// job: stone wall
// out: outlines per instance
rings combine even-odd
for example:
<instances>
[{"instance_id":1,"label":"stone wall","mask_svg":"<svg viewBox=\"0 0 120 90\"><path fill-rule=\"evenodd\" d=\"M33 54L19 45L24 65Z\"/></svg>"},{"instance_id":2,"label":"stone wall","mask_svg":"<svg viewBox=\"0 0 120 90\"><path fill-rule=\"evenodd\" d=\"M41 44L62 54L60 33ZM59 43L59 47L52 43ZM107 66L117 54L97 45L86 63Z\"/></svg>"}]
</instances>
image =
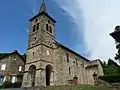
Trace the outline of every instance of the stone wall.
<instances>
[{"instance_id":1,"label":"stone wall","mask_svg":"<svg viewBox=\"0 0 120 90\"><path fill-rule=\"evenodd\" d=\"M6 75L6 71L9 71L11 75L15 75L20 74L19 69L20 64L22 67L22 73L24 70L24 66L25 64L23 60L15 53L10 55L9 56L4 58L0 60L0 70L1 68L2 64L6 64L6 66L5 70L2 71L1 69L0 72L0 73L4 75L5 73Z\"/></svg>"},{"instance_id":2,"label":"stone wall","mask_svg":"<svg viewBox=\"0 0 120 90\"><path fill-rule=\"evenodd\" d=\"M48 16L45 14L41 14L36 16L35 17L31 22L30 29L29 40L27 54L27 58L25 67L25 71L23 79L23 87L30 87L31 85L31 77L29 71L30 66L33 65L36 67L35 84L35 86L45 86L46 84L46 66L49 65L53 68L52 69L50 81L50 85L69 85L69 81L71 81L75 75L78 77L78 83L81 84L87 84L88 82L88 78L94 79L89 76L93 74L86 71L88 70L85 69L85 65L89 63L89 61L83 57L79 55L73 51L59 44L55 41L55 24L53 20ZM38 25L39 23L39 29L37 30L33 30L34 26ZM50 26L52 30L52 32L50 32L46 26L48 25L50 30ZM55 48L56 47L58 48Z\"/></svg>"},{"instance_id":3,"label":"stone wall","mask_svg":"<svg viewBox=\"0 0 120 90\"><path fill-rule=\"evenodd\" d=\"M55 69L56 67L55 72L55 79L56 85L69 85L69 81L71 81L75 75L78 77L78 83L81 84L85 84L86 82L85 83L86 75L84 67L84 64L86 61L80 57L69 51L63 48L59 48L58 50L55 50L55 65L56 65ZM69 61L67 61L67 55L68 53L68 57ZM69 69L70 67L70 71Z\"/></svg>"},{"instance_id":4,"label":"stone wall","mask_svg":"<svg viewBox=\"0 0 120 90\"><path fill-rule=\"evenodd\" d=\"M98 77L97 75L95 80L94 78L94 85L96 86L100 86L105 87L114 88L116 90L120 90L120 83L109 83L105 81L98 78Z\"/></svg>"},{"instance_id":5,"label":"stone wall","mask_svg":"<svg viewBox=\"0 0 120 90\"><path fill-rule=\"evenodd\" d=\"M9 53L11 54L5 57L0 60L0 76L3 76L4 80L3 78L3 81L0 82L1 84L6 81L11 81L12 82L13 81L12 77L15 77L14 82L18 81L16 82L22 82L22 77L24 72L25 66L25 61L24 63L23 58L20 57L23 57L19 55L17 51L13 51L15 52ZM4 63L5 67L5 70L1 70L1 68ZM19 71L19 67L21 66L21 71Z\"/></svg>"}]
</instances>

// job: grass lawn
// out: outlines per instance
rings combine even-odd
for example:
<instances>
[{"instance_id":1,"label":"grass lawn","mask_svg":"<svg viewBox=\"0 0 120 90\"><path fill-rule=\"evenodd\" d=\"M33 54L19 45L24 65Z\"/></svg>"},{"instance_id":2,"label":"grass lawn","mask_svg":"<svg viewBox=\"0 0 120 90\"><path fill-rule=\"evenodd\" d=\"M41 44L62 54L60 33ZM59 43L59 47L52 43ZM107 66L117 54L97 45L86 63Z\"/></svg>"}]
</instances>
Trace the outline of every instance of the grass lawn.
<instances>
[{"instance_id":1,"label":"grass lawn","mask_svg":"<svg viewBox=\"0 0 120 90\"><path fill-rule=\"evenodd\" d=\"M41 89L38 87L39 88L35 88L31 89L33 88L27 89L21 89L23 88L15 89L11 89L13 88L9 89L10 88L6 89L0 89L1 90L116 90L120 90L120 89L115 89L104 87L97 87L89 85L80 85L76 87L72 86L56 86L42 87Z\"/></svg>"},{"instance_id":2,"label":"grass lawn","mask_svg":"<svg viewBox=\"0 0 120 90\"><path fill-rule=\"evenodd\" d=\"M77 86L75 90L114 90L114 89L106 87L99 87L88 85L79 85L78 88Z\"/></svg>"},{"instance_id":3,"label":"grass lawn","mask_svg":"<svg viewBox=\"0 0 120 90\"><path fill-rule=\"evenodd\" d=\"M80 85L76 87L72 86L60 86L48 87L44 87L44 89L42 90L115 90L115 89L104 87L97 87L89 85Z\"/></svg>"}]
</instances>

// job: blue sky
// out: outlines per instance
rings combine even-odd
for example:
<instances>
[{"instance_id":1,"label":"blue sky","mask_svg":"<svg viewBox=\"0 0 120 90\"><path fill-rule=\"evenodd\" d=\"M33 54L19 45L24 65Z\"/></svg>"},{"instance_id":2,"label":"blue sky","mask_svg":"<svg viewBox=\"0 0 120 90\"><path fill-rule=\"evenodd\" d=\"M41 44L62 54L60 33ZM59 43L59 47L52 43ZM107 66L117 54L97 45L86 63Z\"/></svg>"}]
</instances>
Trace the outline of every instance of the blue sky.
<instances>
[{"instance_id":1,"label":"blue sky","mask_svg":"<svg viewBox=\"0 0 120 90\"><path fill-rule=\"evenodd\" d=\"M119 7L120 0L45 0L47 5L47 10L50 15L57 21L56 26L56 40L82 55L92 60L97 59L105 60L106 61L110 58L114 59L115 53L116 51L114 39L108 34L112 32L113 32L116 25L120 25L120 10L119 12L120 5ZM22 54L25 53L28 45L28 38L29 32L28 34L29 26L29 22L28 20L32 17L37 14L40 8L42 0L1 0L0 3L0 32L1 30L0 37L0 42L1 40L0 47L0 52L10 52L16 49Z\"/></svg>"},{"instance_id":2,"label":"blue sky","mask_svg":"<svg viewBox=\"0 0 120 90\"><path fill-rule=\"evenodd\" d=\"M0 37L1 37L0 40L1 41L0 46L0 52L10 52L14 50L18 50L21 54L25 53L27 48L28 42L28 37L29 33L26 31L29 30L29 22L28 20L32 17L37 14L40 8L41 2L42 0L6 0L1 0L0 3L0 32L1 30ZM59 42L76 51L77 51L76 47L75 46L79 40L81 44L80 49L81 47L81 51L78 53L85 54L84 51L85 48L82 33L80 38L77 37L77 33L74 31L73 30L74 26L73 28L72 25L75 24L71 22L68 16L54 1L50 0L46 0L47 8L48 13L57 21L56 26L56 38ZM83 30L82 24L82 20L81 23L81 30Z\"/></svg>"}]
</instances>

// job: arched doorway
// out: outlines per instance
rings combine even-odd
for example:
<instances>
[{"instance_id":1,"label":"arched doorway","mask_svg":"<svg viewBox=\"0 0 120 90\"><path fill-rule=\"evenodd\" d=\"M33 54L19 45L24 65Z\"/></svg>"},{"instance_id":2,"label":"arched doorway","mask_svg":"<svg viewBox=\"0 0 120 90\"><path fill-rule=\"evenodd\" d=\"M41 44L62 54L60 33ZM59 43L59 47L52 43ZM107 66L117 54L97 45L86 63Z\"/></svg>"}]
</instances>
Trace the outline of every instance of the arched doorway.
<instances>
[{"instance_id":1,"label":"arched doorway","mask_svg":"<svg viewBox=\"0 0 120 90\"><path fill-rule=\"evenodd\" d=\"M50 81L52 69L52 66L51 65L47 65L45 71L46 69L46 86L50 86Z\"/></svg>"},{"instance_id":2,"label":"arched doorway","mask_svg":"<svg viewBox=\"0 0 120 90\"><path fill-rule=\"evenodd\" d=\"M31 65L29 68L29 72L31 77L31 86L34 87L35 85L35 80L36 70L36 66L35 65Z\"/></svg>"}]
</instances>

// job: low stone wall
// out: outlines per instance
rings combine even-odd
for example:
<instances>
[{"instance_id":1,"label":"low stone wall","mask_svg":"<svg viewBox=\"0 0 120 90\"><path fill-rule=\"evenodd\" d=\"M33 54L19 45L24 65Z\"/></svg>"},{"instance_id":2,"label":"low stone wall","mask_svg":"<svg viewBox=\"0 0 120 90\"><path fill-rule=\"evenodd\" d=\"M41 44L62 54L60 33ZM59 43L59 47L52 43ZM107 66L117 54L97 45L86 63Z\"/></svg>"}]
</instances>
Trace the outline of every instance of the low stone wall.
<instances>
[{"instance_id":1,"label":"low stone wall","mask_svg":"<svg viewBox=\"0 0 120 90\"><path fill-rule=\"evenodd\" d=\"M68 86L70 85L66 86L58 86L46 87L48 86L44 87L36 87L24 88L13 88L9 89L11 88L7 89L1 89L4 90L74 90L74 86Z\"/></svg>"},{"instance_id":2,"label":"low stone wall","mask_svg":"<svg viewBox=\"0 0 120 90\"><path fill-rule=\"evenodd\" d=\"M109 83L106 82L100 79L98 79L96 86L105 86L109 87Z\"/></svg>"},{"instance_id":3,"label":"low stone wall","mask_svg":"<svg viewBox=\"0 0 120 90\"><path fill-rule=\"evenodd\" d=\"M100 79L98 79L96 86L103 86L111 88L115 88L119 90L120 90L120 83L109 83L104 81Z\"/></svg>"},{"instance_id":4,"label":"low stone wall","mask_svg":"<svg viewBox=\"0 0 120 90\"><path fill-rule=\"evenodd\" d=\"M120 83L113 83L109 84L111 88L118 88L120 90Z\"/></svg>"},{"instance_id":5,"label":"low stone wall","mask_svg":"<svg viewBox=\"0 0 120 90\"><path fill-rule=\"evenodd\" d=\"M99 76L95 73L93 74L94 84L96 86L102 86L112 88L117 88L115 89L120 90L120 83L109 83L99 78Z\"/></svg>"}]
</instances>

